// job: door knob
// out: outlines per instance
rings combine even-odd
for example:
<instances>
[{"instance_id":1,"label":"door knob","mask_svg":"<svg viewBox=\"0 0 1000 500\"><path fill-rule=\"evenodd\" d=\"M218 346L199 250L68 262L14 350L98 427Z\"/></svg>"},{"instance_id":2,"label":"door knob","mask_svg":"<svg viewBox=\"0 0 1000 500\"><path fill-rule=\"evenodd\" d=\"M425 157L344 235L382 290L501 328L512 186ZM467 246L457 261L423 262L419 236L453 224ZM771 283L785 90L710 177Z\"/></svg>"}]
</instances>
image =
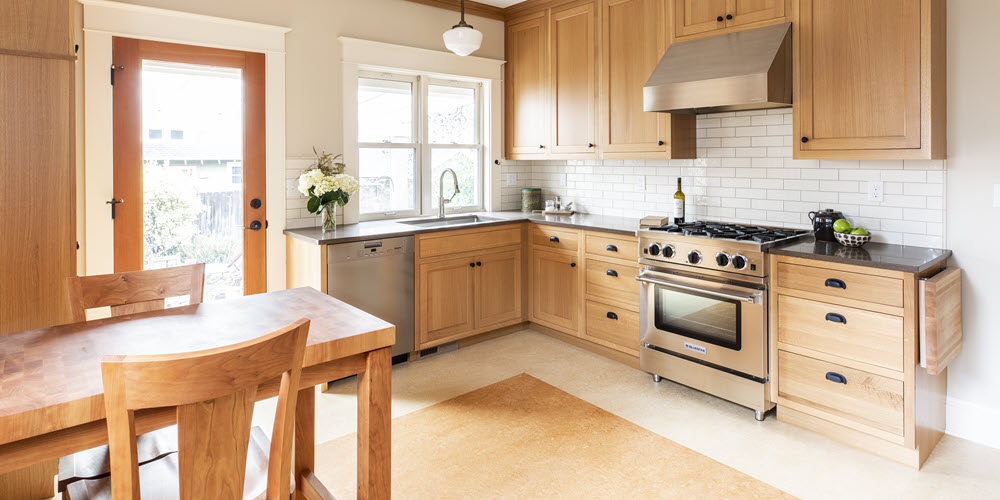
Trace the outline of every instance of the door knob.
<instances>
[{"instance_id":1,"label":"door knob","mask_svg":"<svg viewBox=\"0 0 1000 500\"><path fill-rule=\"evenodd\" d=\"M262 205L261 199L255 198L251 200L250 204L251 208L255 209L259 209Z\"/></svg>"},{"instance_id":2,"label":"door knob","mask_svg":"<svg viewBox=\"0 0 1000 500\"><path fill-rule=\"evenodd\" d=\"M250 225L248 229L255 231L257 231L261 229L263 224L259 221L255 220L250 223Z\"/></svg>"}]
</instances>

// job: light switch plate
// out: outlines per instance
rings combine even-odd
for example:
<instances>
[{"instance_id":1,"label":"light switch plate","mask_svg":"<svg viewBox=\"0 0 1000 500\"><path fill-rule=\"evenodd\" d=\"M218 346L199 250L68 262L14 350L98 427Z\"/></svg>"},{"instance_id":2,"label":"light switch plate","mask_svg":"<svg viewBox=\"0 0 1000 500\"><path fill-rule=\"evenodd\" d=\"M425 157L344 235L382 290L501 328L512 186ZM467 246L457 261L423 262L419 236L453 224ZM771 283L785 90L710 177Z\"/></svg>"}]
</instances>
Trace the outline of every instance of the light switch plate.
<instances>
[{"instance_id":1,"label":"light switch plate","mask_svg":"<svg viewBox=\"0 0 1000 500\"><path fill-rule=\"evenodd\" d=\"M517 185L517 177L516 173L510 173L506 174L506 186L509 187L513 187Z\"/></svg>"},{"instance_id":2,"label":"light switch plate","mask_svg":"<svg viewBox=\"0 0 1000 500\"><path fill-rule=\"evenodd\" d=\"M880 180L876 181L868 181L868 201L878 202L882 202L884 199L884 185L883 181Z\"/></svg>"},{"instance_id":3,"label":"light switch plate","mask_svg":"<svg viewBox=\"0 0 1000 500\"><path fill-rule=\"evenodd\" d=\"M644 175L635 175L635 186L638 191L646 191L646 180Z\"/></svg>"},{"instance_id":4,"label":"light switch plate","mask_svg":"<svg viewBox=\"0 0 1000 500\"><path fill-rule=\"evenodd\" d=\"M301 194L298 190L298 179L286 179L286 196L291 197L300 196Z\"/></svg>"},{"instance_id":5,"label":"light switch plate","mask_svg":"<svg viewBox=\"0 0 1000 500\"><path fill-rule=\"evenodd\" d=\"M564 173L560 174L558 174L558 186L563 187L567 186L567 175Z\"/></svg>"},{"instance_id":6,"label":"light switch plate","mask_svg":"<svg viewBox=\"0 0 1000 500\"><path fill-rule=\"evenodd\" d=\"M994 184L993 195L993 207L997 207L1000 208L1000 184Z\"/></svg>"}]
</instances>

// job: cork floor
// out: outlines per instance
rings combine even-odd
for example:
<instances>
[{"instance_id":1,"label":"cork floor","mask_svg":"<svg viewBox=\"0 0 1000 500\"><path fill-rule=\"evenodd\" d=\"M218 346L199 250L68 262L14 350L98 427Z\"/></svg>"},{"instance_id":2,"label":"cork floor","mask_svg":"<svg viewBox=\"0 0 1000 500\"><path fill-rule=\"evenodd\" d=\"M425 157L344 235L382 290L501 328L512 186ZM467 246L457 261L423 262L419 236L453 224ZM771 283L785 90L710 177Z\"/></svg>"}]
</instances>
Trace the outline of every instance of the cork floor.
<instances>
[{"instance_id":1,"label":"cork floor","mask_svg":"<svg viewBox=\"0 0 1000 500\"><path fill-rule=\"evenodd\" d=\"M1000 451L951 436L945 436L919 472L777 421L771 412L763 423L754 421L753 411L668 381L654 383L648 374L530 330L524 331L454 351L393 367L393 415L394 419L524 373L704 456L797 497L809 499L842 498L1000 498ZM356 383L354 378L334 383L328 393L317 393L317 474L321 477L334 474L341 455L330 442L356 432ZM259 402L254 422L270 430L273 402ZM503 497L503 490L495 490L483 496ZM403 492L396 498L412 498ZM594 497L612 497L595 492Z\"/></svg>"}]
</instances>

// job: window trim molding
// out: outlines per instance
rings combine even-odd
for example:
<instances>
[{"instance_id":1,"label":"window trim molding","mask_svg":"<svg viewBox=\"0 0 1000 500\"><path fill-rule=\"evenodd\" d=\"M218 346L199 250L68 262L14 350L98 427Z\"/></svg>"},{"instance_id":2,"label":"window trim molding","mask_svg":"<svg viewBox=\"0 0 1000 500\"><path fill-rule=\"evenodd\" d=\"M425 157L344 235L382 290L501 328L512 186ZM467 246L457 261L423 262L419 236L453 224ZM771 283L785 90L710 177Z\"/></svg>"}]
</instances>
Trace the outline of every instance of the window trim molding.
<instances>
[{"instance_id":1,"label":"window trim molding","mask_svg":"<svg viewBox=\"0 0 1000 500\"><path fill-rule=\"evenodd\" d=\"M426 80L468 80L481 82L482 130L482 184L483 205L486 210L500 210L500 173L493 160L499 160L502 153L502 77L504 61L473 56L460 57L453 53L343 37L339 37L342 50L343 145L347 173L358 177L358 141L357 104L358 78L362 72L370 71L403 74L415 74L427 76L421 84L426 86ZM359 205L355 198L344 207L343 216L345 225L361 221Z\"/></svg>"}]
</instances>

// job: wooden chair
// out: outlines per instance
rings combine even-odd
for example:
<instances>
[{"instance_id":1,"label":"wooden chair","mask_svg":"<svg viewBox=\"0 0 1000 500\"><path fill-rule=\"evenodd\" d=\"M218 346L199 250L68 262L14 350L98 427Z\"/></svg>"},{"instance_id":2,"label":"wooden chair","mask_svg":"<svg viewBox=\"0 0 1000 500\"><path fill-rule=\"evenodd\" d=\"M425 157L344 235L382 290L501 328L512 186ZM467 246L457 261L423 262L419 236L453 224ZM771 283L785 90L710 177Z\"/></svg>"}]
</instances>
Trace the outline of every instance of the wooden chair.
<instances>
[{"instance_id":1,"label":"wooden chair","mask_svg":"<svg viewBox=\"0 0 1000 500\"><path fill-rule=\"evenodd\" d=\"M205 265L204 263L169 268L69 278L69 298L74 321L86 321L86 309L111 306L112 317L162 309L166 298L189 295L191 304L200 304L203 298Z\"/></svg>"},{"instance_id":2,"label":"wooden chair","mask_svg":"<svg viewBox=\"0 0 1000 500\"><path fill-rule=\"evenodd\" d=\"M257 339L226 347L191 353L145 356L106 356L102 363L110 451L111 477L72 483L68 491L71 498L92 498L137 499L142 497L191 499L200 498L227 499L253 498L288 499L292 489L291 466L295 408L309 322L303 319L287 327ZM141 466L137 457L134 411L157 407L176 407L179 452ZM278 400L271 442L260 447L263 433L250 430L258 385L280 378ZM259 483L266 477L260 491L245 491L245 484Z\"/></svg>"},{"instance_id":3,"label":"wooden chair","mask_svg":"<svg viewBox=\"0 0 1000 500\"><path fill-rule=\"evenodd\" d=\"M191 304L200 304L203 298L205 263L170 268L69 278L69 292L70 308L75 322L86 321L86 309L111 306L112 316L117 316L162 309L166 298L189 295ZM93 479L107 476L110 472L108 446L101 446L59 459L57 491L65 492L69 484L85 479ZM177 451L176 430L171 427L141 435L138 442L138 456L142 465Z\"/></svg>"}]
</instances>

